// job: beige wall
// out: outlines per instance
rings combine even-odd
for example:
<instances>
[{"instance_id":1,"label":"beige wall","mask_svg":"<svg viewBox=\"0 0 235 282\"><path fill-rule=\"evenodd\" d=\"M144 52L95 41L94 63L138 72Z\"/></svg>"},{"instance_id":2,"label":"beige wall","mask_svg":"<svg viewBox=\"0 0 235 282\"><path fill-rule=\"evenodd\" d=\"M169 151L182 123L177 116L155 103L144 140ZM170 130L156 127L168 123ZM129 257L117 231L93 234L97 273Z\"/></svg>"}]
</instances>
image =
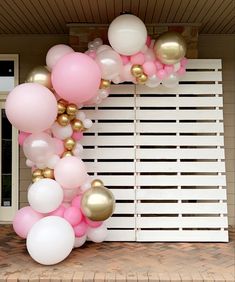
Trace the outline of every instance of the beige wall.
<instances>
[{"instance_id":1,"label":"beige wall","mask_svg":"<svg viewBox=\"0 0 235 282\"><path fill-rule=\"evenodd\" d=\"M234 51L235 45L235 35L204 35L199 37L199 58L222 58L223 62L223 77L224 99L225 138L226 167L228 195L229 221L229 225L235 225L235 55ZM58 35L30 36L21 35L17 36L0 36L0 53L16 53L20 54L20 82L24 81L27 73L33 66L45 64L45 55L48 49L55 44L68 42L68 37L63 35ZM25 160L21 151L20 156L20 205L22 206L26 205L26 190L30 182L31 175L29 170L25 165Z\"/></svg>"}]
</instances>

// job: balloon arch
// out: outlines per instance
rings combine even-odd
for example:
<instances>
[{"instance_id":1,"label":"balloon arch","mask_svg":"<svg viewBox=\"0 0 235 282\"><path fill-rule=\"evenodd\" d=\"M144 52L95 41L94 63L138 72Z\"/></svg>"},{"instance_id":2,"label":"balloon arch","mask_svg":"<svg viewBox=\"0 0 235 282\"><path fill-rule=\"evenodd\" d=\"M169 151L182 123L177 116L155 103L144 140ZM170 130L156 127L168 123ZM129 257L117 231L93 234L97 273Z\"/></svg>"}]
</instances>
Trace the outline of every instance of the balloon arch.
<instances>
[{"instance_id":1,"label":"balloon arch","mask_svg":"<svg viewBox=\"0 0 235 282\"><path fill-rule=\"evenodd\" d=\"M80 156L83 148L79 142L83 136L83 132L92 126L92 121L80 110L83 106L99 104L109 95L111 82L117 84L125 81L156 87L161 84L167 87L176 87L180 76L184 74L187 61L185 57L186 45L181 35L177 33L169 32L160 35L156 41L151 39L143 22L137 16L124 14L113 20L108 30L108 37L110 45L104 45L101 39L97 38L88 44L88 49L85 54L76 52L70 47L66 45L56 45L49 50L46 57L46 67L42 66L34 68L28 76L27 82L17 86L7 97L6 106L6 113L9 120L19 131L19 142L27 159L25 164L32 169L32 183L29 187L28 192L29 206L22 208L16 213L13 223L14 230L21 238L27 238L26 244L29 253L34 260L42 264L49 265L55 264L63 260L69 255L73 248L82 246L88 237L92 242L102 242L107 235L107 229L104 221L112 215L115 207L115 200L110 190L105 187L101 180L97 179L92 181L87 173L85 165Z\"/></svg>"}]
</instances>

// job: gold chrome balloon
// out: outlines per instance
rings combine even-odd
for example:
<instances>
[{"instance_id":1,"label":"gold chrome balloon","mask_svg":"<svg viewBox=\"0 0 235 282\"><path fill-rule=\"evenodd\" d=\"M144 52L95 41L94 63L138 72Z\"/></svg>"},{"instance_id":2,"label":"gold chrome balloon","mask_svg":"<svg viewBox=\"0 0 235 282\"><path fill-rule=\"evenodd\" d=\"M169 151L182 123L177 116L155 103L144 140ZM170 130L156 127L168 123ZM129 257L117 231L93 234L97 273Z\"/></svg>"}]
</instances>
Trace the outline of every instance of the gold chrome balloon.
<instances>
[{"instance_id":1,"label":"gold chrome balloon","mask_svg":"<svg viewBox=\"0 0 235 282\"><path fill-rule=\"evenodd\" d=\"M140 65L136 64L132 66L131 69L131 74L135 77L140 77L143 73L143 67Z\"/></svg>"},{"instance_id":2,"label":"gold chrome balloon","mask_svg":"<svg viewBox=\"0 0 235 282\"><path fill-rule=\"evenodd\" d=\"M70 151L65 151L62 155L62 157L73 156L72 152Z\"/></svg>"},{"instance_id":3,"label":"gold chrome balloon","mask_svg":"<svg viewBox=\"0 0 235 282\"><path fill-rule=\"evenodd\" d=\"M62 114L65 113L66 109L66 105L62 103L59 101L57 103L57 110L58 114Z\"/></svg>"},{"instance_id":4,"label":"gold chrome balloon","mask_svg":"<svg viewBox=\"0 0 235 282\"><path fill-rule=\"evenodd\" d=\"M68 115L66 114L62 114L57 117L57 122L62 126L67 126L69 124L70 120Z\"/></svg>"},{"instance_id":5,"label":"gold chrome balloon","mask_svg":"<svg viewBox=\"0 0 235 282\"><path fill-rule=\"evenodd\" d=\"M110 88L110 81L109 80L101 79L100 85L99 88L102 89L106 89Z\"/></svg>"},{"instance_id":6,"label":"gold chrome balloon","mask_svg":"<svg viewBox=\"0 0 235 282\"><path fill-rule=\"evenodd\" d=\"M43 174L42 175L42 170L40 169L35 169L32 173L32 177L42 176Z\"/></svg>"},{"instance_id":7,"label":"gold chrome balloon","mask_svg":"<svg viewBox=\"0 0 235 282\"><path fill-rule=\"evenodd\" d=\"M96 179L91 182L91 186L94 187L104 186L104 184L100 179Z\"/></svg>"},{"instance_id":8,"label":"gold chrome balloon","mask_svg":"<svg viewBox=\"0 0 235 282\"><path fill-rule=\"evenodd\" d=\"M71 124L74 131L76 131L80 132L84 130L84 127L82 121L78 119L73 119L75 120L72 120Z\"/></svg>"},{"instance_id":9,"label":"gold chrome balloon","mask_svg":"<svg viewBox=\"0 0 235 282\"><path fill-rule=\"evenodd\" d=\"M166 32L159 36L159 37L156 41L154 47L154 52L159 61L165 64L174 64L178 62L185 56L187 48L186 43L182 35L176 32Z\"/></svg>"},{"instance_id":10,"label":"gold chrome balloon","mask_svg":"<svg viewBox=\"0 0 235 282\"><path fill-rule=\"evenodd\" d=\"M73 150L76 144L75 140L72 138L70 137L64 140L64 147L68 150L70 151Z\"/></svg>"},{"instance_id":11,"label":"gold chrome balloon","mask_svg":"<svg viewBox=\"0 0 235 282\"><path fill-rule=\"evenodd\" d=\"M26 82L37 83L42 85L50 89L52 89L51 76L51 74L47 68L43 66L39 66L37 67L36 67L32 70L31 71L28 75L26 79Z\"/></svg>"},{"instance_id":12,"label":"gold chrome balloon","mask_svg":"<svg viewBox=\"0 0 235 282\"><path fill-rule=\"evenodd\" d=\"M42 176L37 176L32 178L32 182L34 183L42 179L43 179L45 178L41 175Z\"/></svg>"},{"instance_id":13,"label":"gold chrome balloon","mask_svg":"<svg viewBox=\"0 0 235 282\"><path fill-rule=\"evenodd\" d=\"M148 79L148 76L147 75L143 73L141 76L136 78L137 83L140 84L145 84Z\"/></svg>"},{"instance_id":14,"label":"gold chrome balloon","mask_svg":"<svg viewBox=\"0 0 235 282\"><path fill-rule=\"evenodd\" d=\"M107 219L111 216L114 211L115 205L115 200L113 195L111 191L105 187L103 186L97 186L89 189L83 194L81 202L81 208L84 215L88 218L93 221L103 221Z\"/></svg>"},{"instance_id":15,"label":"gold chrome balloon","mask_svg":"<svg viewBox=\"0 0 235 282\"><path fill-rule=\"evenodd\" d=\"M45 168L44 170L43 168L43 175L45 178L49 178L54 179L54 170L49 168Z\"/></svg>"},{"instance_id":16,"label":"gold chrome balloon","mask_svg":"<svg viewBox=\"0 0 235 282\"><path fill-rule=\"evenodd\" d=\"M69 104L67 107L66 111L68 115L75 115L77 111L77 106L74 104Z\"/></svg>"}]
</instances>

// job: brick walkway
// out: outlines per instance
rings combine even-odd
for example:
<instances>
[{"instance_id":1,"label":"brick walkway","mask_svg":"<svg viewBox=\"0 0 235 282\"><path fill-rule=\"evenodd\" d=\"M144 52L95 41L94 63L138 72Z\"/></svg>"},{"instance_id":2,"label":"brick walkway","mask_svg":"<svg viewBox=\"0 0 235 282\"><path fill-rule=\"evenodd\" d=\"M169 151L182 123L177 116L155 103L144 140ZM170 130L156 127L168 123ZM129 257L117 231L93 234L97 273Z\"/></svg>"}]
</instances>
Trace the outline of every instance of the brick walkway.
<instances>
[{"instance_id":1,"label":"brick walkway","mask_svg":"<svg viewBox=\"0 0 235 282\"><path fill-rule=\"evenodd\" d=\"M230 232L230 243L125 243L119 242L98 244L88 243L82 248L74 250L69 257L63 262L54 266L42 266L34 262L27 253L25 246L25 242L17 237L10 226L0 225L0 282L14 282L18 281L23 282L32 281L57 282L61 281L65 282L94 281L198 281L235 281L234 276L235 244L235 230Z\"/></svg>"}]
</instances>

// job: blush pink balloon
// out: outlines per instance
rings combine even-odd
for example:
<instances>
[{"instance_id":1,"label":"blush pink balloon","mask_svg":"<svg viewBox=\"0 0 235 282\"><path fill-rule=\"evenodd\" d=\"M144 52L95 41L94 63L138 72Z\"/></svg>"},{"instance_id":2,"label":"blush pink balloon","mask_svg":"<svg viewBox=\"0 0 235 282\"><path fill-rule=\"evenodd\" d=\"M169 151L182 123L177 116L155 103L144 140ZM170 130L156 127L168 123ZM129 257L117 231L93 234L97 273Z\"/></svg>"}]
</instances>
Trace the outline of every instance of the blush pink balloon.
<instances>
[{"instance_id":1,"label":"blush pink balloon","mask_svg":"<svg viewBox=\"0 0 235 282\"><path fill-rule=\"evenodd\" d=\"M149 61L147 63L146 61L143 65L143 67L144 73L148 75L149 76L153 76L156 72L156 67L154 63L155 62Z\"/></svg>"},{"instance_id":2,"label":"blush pink balloon","mask_svg":"<svg viewBox=\"0 0 235 282\"><path fill-rule=\"evenodd\" d=\"M78 225L74 226L74 230L76 238L77 237L81 237L85 235L87 231L88 227L85 221L81 221Z\"/></svg>"},{"instance_id":3,"label":"blush pink balloon","mask_svg":"<svg viewBox=\"0 0 235 282\"><path fill-rule=\"evenodd\" d=\"M163 65L160 61L156 60L155 63L156 69L159 70L163 69Z\"/></svg>"},{"instance_id":4,"label":"blush pink balloon","mask_svg":"<svg viewBox=\"0 0 235 282\"><path fill-rule=\"evenodd\" d=\"M149 48L151 44L151 36L148 35L146 40L146 44Z\"/></svg>"},{"instance_id":5,"label":"blush pink balloon","mask_svg":"<svg viewBox=\"0 0 235 282\"><path fill-rule=\"evenodd\" d=\"M164 79L167 75L166 71L163 69L157 71L157 75L160 79Z\"/></svg>"},{"instance_id":6,"label":"blush pink balloon","mask_svg":"<svg viewBox=\"0 0 235 282\"><path fill-rule=\"evenodd\" d=\"M70 46L63 44L59 44L50 48L48 52L47 51L46 59L46 63L49 69L52 70L52 69L61 58L67 54L73 53L74 51Z\"/></svg>"},{"instance_id":7,"label":"blush pink balloon","mask_svg":"<svg viewBox=\"0 0 235 282\"><path fill-rule=\"evenodd\" d=\"M122 80L125 81L130 82L128 81L132 82L136 79L134 77L131 73L131 69L132 65L133 64L129 63L125 65L124 65L122 69L121 75L120 75Z\"/></svg>"},{"instance_id":8,"label":"blush pink balloon","mask_svg":"<svg viewBox=\"0 0 235 282\"><path fill-rule=\"evenodd\" d=\"M18 142L20 146L23 146L23 144L25 140L25 139L31 134L26 132L20 131L19 135L18 136Z\"/></svg>"},{"instance_id":9,"label":"blush pink balloon","mask_svg":"<svg viewBox=\"0 0 235 282\"><path fill-rule=\"evenodd\" d=\"M67 208L64 213L64 219L65 219L73 226L74 226L78 225L81 221L83 216L82 215L81 211L75 207L71 206L72 207Z\"/></svg>"},{"instance_id":10,"label":"blush pink balloon","mask_svg":"<svg viewBox=\"0 0 235 282\"><path fill-rule=\"evenodd\" d=\"M101 72L98 66L95 61L85 54L76 52L73 52L62 57L54 67L52 71L52 83L55 90L60 97L66 100L77 104L85 102L91 99L96 96L99 88L101 77Z\"/></svg>"},{"instance_id":11,"label":"blush pink balloon","mask_svg":"<svg viewBox=\"0 0 235 282\"><path fill-rule=\"evenodd\" d=\"M120 56L124 65L128 64L130 60L130 57L129 56L121 55Z\"/></svg>"},{"instance_id":12,"label":"blush pink balloon","mask_svg":"<svg viewBox=\"0 0 235 282\"><path fill-rule=\"evenodd\" d=\"M96 57L96 52L94 51L89 51L89 53L87 55L94 60Z\"/></svg>"},{"instance_id":13,"label":"blush pink balloon","mask_svg":"<svg viewBox=\"0 0 235 282\"><path fill-rule=\"evenodd\" d=\"M55 154L59 155L60 156L62 155L65 149L64 150L64 145L63 141L57 138L53 138L53 139L55 146Z\"/></svg>"},{"instance_id":14,"label":"blush pink balloon","mask_svg":"<svg viewBox=\"0 0 235 282\"><path fill-rule=\"evenodd\" d=\"M187 63L188 63L188 59L184 57L185 58L182 58L180 62L182 67L186 67Z\"/></svg>"},{"instance_id":15,"label":"blush pink balloon","mask_svg":"<svg viewBox=\"0 0 235 282\"><path fill-rule=\"evenodd\" d=\"M64 196L63 201L66 202L71 202L74 198L75 197L77 196L79 189L80 188L74 188L72 189L64 189Z\"/></svg>"},{"instance_id":16,"label":"blush pink balloon","mask_svg":"<svg viewBox=\"0 0 235 282\"><path fill-rule=\"evenodd\" d=\"M144 63L145 59L145 57L143 53L139 52L135 54L130 57L130 60L132 64L138 64L142 65Z\"/></svg>"},{"instance_id":17,"label":"blush pink balloon","mask_svg":"<svg viewBox=\"0 0 235 282\"><path fill-rule=\"evenodd\" d=\"M74 140L79 141L82 139L83 135L83 133L81 132L73 132L72 137Z\"/></svg>"},{"instance_id":18,"label":"blush pink balloon","mask_svg":"<svg viewBox=\"0 0 235 282\"><path fill-rule=\"evenodd\" d=\"M165 70L167 74L169 74L173 73L174 69L175 68L171 65L165 65L164 67L164 71Z\"/></svg>"},{"instance_id":19,"label":"blush pink balloon","mask_svg":"<svg viewBox=\"0 0 235 282\"><path fill-rule=\"evenodd\" d=\"M71 204L73 204L71 205L77 208L80 209L81 205L81 201L82 195L79 195L73 199Z\"/></svg>"},{"instance_id":20,"label":"blush pink balloon","mask_svg":"<svg viewBox=\"0 0 235 282\"><path fill-rule=\"evenodd\" d=\"M14 217L13 224L13 228L17 235L21 237L22 238L26 238L28 234L28 233L34 224L38 221L43 218L43 215L40 213L35 211L29 206L19 209Z\"/></svg>"},{"instance_id":21,"label":"blush pink balloon","mask_svg":"<svg viewBox=\"0 0 235 282\"><path fill-rule=\"evenodd\" d=\"M77 158L77 157L72 156L68 156L59 160L55 167L54 172L55 178L58 183L65 189L72 189L80 186L85 182L87 178L87 174L85 165L82 161L82 160Z\"/></svg>"},{"instance_id":22,"label":"blush pink balloon","mask_svg":"<svg viewBox=\"0 0 235 282\"><path fill-rule=\"evenodd\" d=\"M93 221L85 217L85 221L89 227L96 228L102 225L104 223L101 221Z\"/></svg>"},{"instance_id":23,"label":"blush pink balloon","mask_svg":"<svg viewBox=\"0 0 235 282\"><path fill-rule=\"evenodd\" d=\"M6 106L6 113L7 117L12 124L18 129L25 132L32 133L36 133L41 132L51 127L55 120L57 115L57 102L55 97L53 93L47 88L39 84L35 83L24 83L15 87L10 93L7 98L5 108Z\"/></svg>"},{"instance_id":24,"label":"blush pink balloon","mask_svg":"<svg viewBox=\"0 0 235 282\"><path fill-rule=\"evenodd\" d=\"M48 214L48 215L52 216L56 216L63 217L64 215L64 213L66 209L63 205L60 205L59 208L58 208L54 211Z\"/></svg>"},{"instance_id":25,"label":"blush pink balloon","mask_svg":"<svg viewBox=\"0 0 235 282\"><path fill-rule=\"evenodd\" d=\"M180 67L180 68L177 72L177 74L181 76L185 74L186 71L184 67Z\"/></svg>"}]
</instances>

